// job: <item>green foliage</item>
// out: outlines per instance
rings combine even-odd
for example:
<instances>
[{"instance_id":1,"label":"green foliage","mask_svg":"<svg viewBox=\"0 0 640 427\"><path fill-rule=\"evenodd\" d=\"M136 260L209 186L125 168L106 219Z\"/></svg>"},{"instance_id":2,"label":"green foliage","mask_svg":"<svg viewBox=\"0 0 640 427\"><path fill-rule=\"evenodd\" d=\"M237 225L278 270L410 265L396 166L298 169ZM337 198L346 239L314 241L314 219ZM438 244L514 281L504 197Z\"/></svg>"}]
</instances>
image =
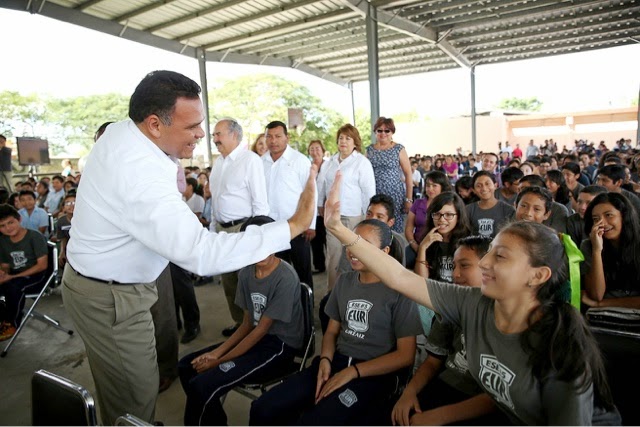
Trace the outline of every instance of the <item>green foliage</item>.
<instances>
[{"instance_id":1,"label":"green foliage","mask_svg":"<svg viewBox=\"0 0 640 427\"><path fill-rule=\"evenodd\" d=\"M288 108L302 108L305 126L302 131L290 129L290 144L306 155L309 142L316 139L321 140L327 149L333 153L337 151L335 132L343 124L349 121L338 113L324 106L321 100L313 95L308 88L280 77L266 74L259 74L224 80L216 83L209 91L210 118L212 125L218 120L225 117L231 117L239 121L249 142L253 142L258 134L262 133L269 122L276 120L288 122Z\"/></svg>"},{"instance_id":2,"label":"green foliage","mask_svg":"<svg viewBox=\"0 0 640 427\"><path fill-rule=\"evenodd\" d=\"M542 103L537 97L533 96L528 98L520 98L514 97L503 99L497 107L504 110L529 111L541 111Z\"/></svg>"}]
</instances>

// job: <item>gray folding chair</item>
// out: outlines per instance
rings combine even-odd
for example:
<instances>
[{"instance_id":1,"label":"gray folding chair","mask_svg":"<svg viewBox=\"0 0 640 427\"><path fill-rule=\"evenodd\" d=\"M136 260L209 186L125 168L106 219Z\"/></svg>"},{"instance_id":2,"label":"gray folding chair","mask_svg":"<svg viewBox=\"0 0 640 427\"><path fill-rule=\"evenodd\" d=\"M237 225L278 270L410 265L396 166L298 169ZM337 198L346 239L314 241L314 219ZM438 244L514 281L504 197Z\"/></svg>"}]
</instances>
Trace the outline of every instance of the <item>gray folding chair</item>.
<instances>
[{"instance_id":1,"label":"gray folding chair","mask_svg":"<svg viewBox=\"0 0 640 427\"><path fill-rule=\"evenodd\" d=\"M56 320L45 314L35 311L36 306L43 296L48 294L54 286L56 282L58 271L58 253L56 244L52 242L48 241L48 265L44 279L45 283L39 293L35 294L26 294L25 299L33 299L33 302L24 316L22 321L13 337L10 340L0 355L3 359L7 354L10 348L19 335L30 318L34 318L51 325L56 328L73 336L73 331L65 328Z\"/></svg>"},{"instance_id":2,"label":"gray folding chair","mask_svg":"<svg viewBox=\"0 0 640 427\"><path fill-rule=\"evenodd\" d=\"M87 389L61 376L43 370L39 370L32 376L31 387L32 415L32 425L37 426L98 426L95 401Z\"/></svg>"}]
</instances>

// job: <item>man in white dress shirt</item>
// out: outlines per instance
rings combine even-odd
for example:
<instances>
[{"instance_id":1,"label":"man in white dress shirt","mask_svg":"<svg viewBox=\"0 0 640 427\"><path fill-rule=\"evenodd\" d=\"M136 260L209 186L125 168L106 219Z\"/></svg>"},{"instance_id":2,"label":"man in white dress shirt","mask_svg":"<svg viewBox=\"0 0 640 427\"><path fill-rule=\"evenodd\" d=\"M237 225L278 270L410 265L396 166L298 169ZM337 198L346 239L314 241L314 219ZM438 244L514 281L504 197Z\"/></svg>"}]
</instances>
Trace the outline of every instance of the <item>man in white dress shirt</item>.
<instances>
[{"instance_id":1,"label":"man in white dress shirt","mask_svg":"<svg viewBox=\"0 0 640 427\"><path fill-rule=\"evenodd\" d=\"M89 155L78 192L62 284L64 304L84 342L96 388L103 424L112 426L118 416L130 413L148 422L153 421L158 390L158 373L152 317L149 310L157 299L156 280L170 261L199 275L208 276L238 269L266 258L269 254L287 249L290 240L306 230L315 216L315 169L312 173L294 216L288 221L280 221L260 227L248 227L247 232L234 234L215 234L205 229L183 201L176 185L177 165L170 157L190 158L197 143L204 135L201 124L204 119L199 86L189 78L171 71L157 71L149 74L139 83L130 100L128 120L110 125Z\"/></svg>"},{"instance_id":2,"label":"man in white dress shirt","mask_svg":"<svg viewBox=\"0 0 640 427\"><path fill-rule=\"evenodd\" d=\"M269 151L262 156L264 168L270 212L269 216L277 220L288 218L296 208L297 201L305 187L305 183L308 179L310 162L308 158L288 145L288 133L286 125L279 121L272 121L266 127L265 137ZM291 263L298 275L301 281L313 287L310 242L315 235L315 216L308 231L291 240L291 250L279 253L279 257Z\"/></svg>"},{"instance_id":3,"label":"man in white dress shirt","mask_svg":"<svg viewBox=\"0 0 640 427\"><path fill-rule=\"evenodd\" d=\"M210 228L218 232L237 233L244 222L250 217L261 215L268 216L269 212L263 166L260 157L252 151L240 146L243 136L243 129L235 119L222 119L214 127L213 141L221 155L214 163L209 181L211 190L212 222ZM243 321L244 311L235 304L236 291L238 282L237 271L222 274L222 283L230 312L234 324L222 331L223 336L231 336Z\"/></svg>"}]
</instances>

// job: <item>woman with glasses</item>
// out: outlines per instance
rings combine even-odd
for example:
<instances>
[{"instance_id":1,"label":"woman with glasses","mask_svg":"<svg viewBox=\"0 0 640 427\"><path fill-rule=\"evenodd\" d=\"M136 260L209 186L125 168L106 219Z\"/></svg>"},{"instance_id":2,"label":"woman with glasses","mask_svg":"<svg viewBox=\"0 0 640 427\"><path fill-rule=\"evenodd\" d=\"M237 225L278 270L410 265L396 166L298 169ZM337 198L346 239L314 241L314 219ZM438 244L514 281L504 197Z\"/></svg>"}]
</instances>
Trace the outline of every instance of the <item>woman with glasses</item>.
<instances>
[{"instance_id":1,"label":"woman with glasses","mask_svg":"<svg viewBox=\"0 0 640 427\"><path fill-rule=\"evenodd\" d=\"M425 230L429 230L422 240L419 246L414 271L422 277L453 283L453 257L458 240L471 235L471 228L467 217L464 203L460 197L452 192L444 192L434 198L429 205Z\"/></svg>"},{"instance_id":2,"label":"woman with glasses","mask_svg":"<svg viewBox=\"0 0 640 427\"><path fill-rule=\"evenodd\" d=\"M376 142L367 148L367 156L373 166L376 184L376 194L385 194L391 197L394 201L396 221L392 228L395 232L404 233L404 216L412 206L413 184L410 162L404 146L393 141L395 130L394 120L390 118L380 117L375 123L374 128L376 135Z\"/></svg>"}]
</instances>

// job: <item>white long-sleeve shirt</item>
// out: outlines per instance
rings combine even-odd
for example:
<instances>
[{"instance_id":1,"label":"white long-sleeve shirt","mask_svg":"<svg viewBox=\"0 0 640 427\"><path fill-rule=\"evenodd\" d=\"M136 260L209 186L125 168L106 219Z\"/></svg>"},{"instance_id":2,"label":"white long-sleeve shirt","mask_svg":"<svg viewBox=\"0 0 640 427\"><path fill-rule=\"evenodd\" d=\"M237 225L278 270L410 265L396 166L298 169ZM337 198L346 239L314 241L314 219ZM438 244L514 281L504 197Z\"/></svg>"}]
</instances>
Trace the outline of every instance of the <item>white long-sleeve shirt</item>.
<instances>
[{"instance_id":1,"label":"white long-sleeve shirt","mask_svg":"<svg viewBox=\"0 0 640 427\"><path fill-rule=\"evenodd\" d=\"M301 193L304 189L310 173L311 162L307 157L287 145L286 149L279 159L274 162L269 152L265 153L262 157L270 212L270 216L276 220L287 220L295 213ZM317 211L316 209L310 228L315 230L315 226Z\"/></svg>"},{"instance_id":2,"label":"white long-sleeve shirt","mask_svg":"<svg viewBox=\"0 0 640 427\"><path fill-rule=\"evenodd\" d=\"M323 168L324 172L324 179L319 183L318 194L318 205L323 206L328 196L338 170L341 170L343 177L340 192L340 210L342 215L347 216L358 216L366 214L370 198L375 195L376 189L375 178L371 162L363 155L355 151L345 159L339 162L339 153L332 156L328 163Z\"/></svg>"},{"instance_id":3,"label":"white long-sleeve shirt","mask_svg":"<svg viewBox=\"0 0 640 427\"><path fill-rule=\"evenodd\" d=\"M220 156L215 162L209 180L211 192L212 220L212 230L215 230L215 222L224 223L253 216L264 215L269 215L269 207L262 160L258 155L244 147L238 146L225 157Z\"/></svg>"},{"instance_id":4,"label":"white long-sleeve shirt","mask_svg":"<svg viewBox=\"0 0 640 427\"><path fill-rule=\"evenodd\" d=\"M170 261L189 271L205 276L234 271L263 259L269 255L289 248L290 234L288 222L282 221L258 227L249 227L246 233L212 233L205 229L183 200L176 183L177 165L137 128L130 119L109 126L89 155L78 191L67 253L68 260L75 270L86 276L125 283L146 283L155 281Z\"/></svg>"}]
</instances>

